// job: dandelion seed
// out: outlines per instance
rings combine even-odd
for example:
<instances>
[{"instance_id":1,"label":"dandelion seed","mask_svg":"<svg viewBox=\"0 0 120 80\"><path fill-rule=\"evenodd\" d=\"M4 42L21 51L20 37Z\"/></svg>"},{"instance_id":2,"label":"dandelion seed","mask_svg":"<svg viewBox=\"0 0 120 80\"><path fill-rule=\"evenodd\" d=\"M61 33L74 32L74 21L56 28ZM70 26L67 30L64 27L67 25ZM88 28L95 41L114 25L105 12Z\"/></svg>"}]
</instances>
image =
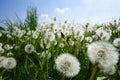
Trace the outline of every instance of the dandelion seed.
<instances>
[{"instance_id":1,"label":"dandelion seed","mask_svg":"<svg viewBox=\"0 0 120 80\"><path fill-rule=\"evenodd\" d=\"M25 47L25 52L30 53L32 53L34 50L34 46L31 44L27 44Z\"/></svg>"},{"instance_id":2,"label":"dandelion seed","mask_svg":"<svg viewBox=\"0 0 120 80\"><path fill-rule=\"evenodd\" d=\"M53 32L46 32L45 35L45 39L50 41L54 41L55 40L55 36Z\"/></svg>"},{"instance_id":3,"label":"dandelion seed","mask_svg":"<svg viewBox=\"0 0 120 80\"><path fill-rule=\"evenodd\" d=\"M95 31L97 36L100 37L101 40L106 40L106 41L110 39L111 35L111 34L107 32L107 31L100 28Z\"/></svg>"},{"instance_id":4,"label":"dandelion seed","mask_svg":"<svg viewBox=\"0 0 120 80\"><path fill-rule=\"evenodd\" d=\"M88 51L87 49L88 56L90 60L92 63L92 64L96 64L97 63L100 68L103 69L110 68L117 64L119 58L117 49L111 44L107 42L101 41L98 41L94 42L88 45Z\"/></svg>"},{"instance_id":5,"label":"dandelion seed","mask_svg":"<svg viewBox=\"0 0 120 80\"><path fill-rule=\"evenodd\" d=\"M113 43L116 47L120 47L120 38L115 38L117 39L114 39Z\"/></svg>"},{"instance_id":6,"label":"dandelion seed","mask_svg":"<svg viewBox=\"0 0 120 80\"><path fill-rule=\"evenodd\" d=\"M77 75L79 73L80 69L80 64L77 59L77 58L68 53L64 53L60 55L60 57L59 55L55 61L56 69L60 72L67 77L73 77Z\"/></svg>"},{"instance_id":7,"label":"dandelion seed","mask_svg":"<svg viewBox=\"0 0 120 80\"><path fill-rule=\"evenodd\" d=\"M12 69L16 67L16 63L17 64L15 59L11 57L9 58L5 58L3 61L3 67L6 69Z\"/></svg>"}]
</instances>

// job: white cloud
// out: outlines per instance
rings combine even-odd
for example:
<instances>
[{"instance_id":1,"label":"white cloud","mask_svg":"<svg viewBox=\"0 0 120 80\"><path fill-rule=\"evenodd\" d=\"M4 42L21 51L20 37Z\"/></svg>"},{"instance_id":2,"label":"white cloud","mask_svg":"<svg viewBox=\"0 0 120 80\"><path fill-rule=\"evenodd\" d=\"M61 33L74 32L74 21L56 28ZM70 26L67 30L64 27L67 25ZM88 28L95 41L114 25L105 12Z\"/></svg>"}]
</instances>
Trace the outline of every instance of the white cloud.
<instances>
[{"instance_id":1,"label":"white cloud","mask_svg":"<svg viewBox=\"0 0 120 80\"><path fill-rule=\"evenodd\" d=\"M84 24L89 23L92 25L99 24L107 23L119 18L115 17L104 17L96 16L92 16L90 17L89 17L82 19L80 23L84 25Z\"/></svg>"},{"instance_id":2,"label":"white cloud","mask_svg":"<svg viewBox=\"0 0 120 80\"><path fill-rule=\"evenodd\" d=\"M41 13L40 18L42 22L47 21L51 20L50 19L49 15L47 14L42 14Z\"/></svg>"},{"instance_id":3,"label":"white cloud","mask_svg":"<svg viewBox=\"0 0 120 80\"><path fill-rule=\"evenodd\" d=\"M49 18L48 14L41 14L41 17L44 18Z\"/></svg>"},{"instance_id":4,"label":"white cloud","mask_svg":"<svg viewBox=\"0 0 120 80\"><path fill-rule=\"evenodd\" d=\"M71 8L72 11L71 12L72 17L78 21L87 20L89 19L91 22L96 23L102 23L107 22L115 18L117 19L119 16L120 10L119 6L120 4L120 0L83 0L83 4L82 2L83 5L79 5L74 7L75 8Z\"/></svg>"},{"instance_id":5,"label":"white cloud","mask_svg":"<svg viewBox=\"0 0 120 80\"><path fill-rule=\"evenodd\" d=\"M57 13L64 14L70 10L70 8L55 8L55 10Z\"/></svg>"}]
</instances>

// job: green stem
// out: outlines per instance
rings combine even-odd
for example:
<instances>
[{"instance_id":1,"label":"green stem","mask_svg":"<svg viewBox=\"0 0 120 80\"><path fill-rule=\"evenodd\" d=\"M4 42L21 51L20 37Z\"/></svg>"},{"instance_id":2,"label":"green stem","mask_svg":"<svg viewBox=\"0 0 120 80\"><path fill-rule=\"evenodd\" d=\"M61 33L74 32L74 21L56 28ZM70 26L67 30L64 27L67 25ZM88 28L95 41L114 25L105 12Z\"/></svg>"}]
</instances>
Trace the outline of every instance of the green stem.
<instances>
[{"instance_id":1,"label":"green stem","mask_svg":"<svg viewBox=\"0 0 120 80\"><path fill-rule=\"evenodd\" d=\"M25 64L25 66L24 66L26 70L27 74L29 74L28 67L27 69L28 63L27 59L28 61L28 55L26 55Z\"/></svg>"},{"instance_id":2,"label":"green stem","mask_svg":"<svg viewBox=\"0 0 120 80\"><path fill-rule=\"evenodd\" d=\"M6 69L4 69L0 74L1 77L6 71Z\"/></svg>"},{"instance_id":3,"label":"green stem","mask_svg":"<svg viewBox=\"0 0 120 80\"><path fill-rule=\"evenodd\" d=\"M47 70L47 78L48 76L48 60L47 58L47 64L46 62L47 66L46 64Z\"/></svg>"},{"instance_id":4,"label":"green stem","mask_svg":"<svg viewBox=\"0 0 120 80\"><path fill-rule=\"evenodd\" d=\"M97 65L94 65L92 68L92 72L89 80L97 80L95 79L96 77L97 69L98 69Z\"/></svg>"},{"instance_id":5,"label":"green stem","mask_svg":"<svg viewBox=\"0 0 120 80\"><path fill-rule=\"evenodd\" d=\"M61 79L61 80L65 80L65 76L63 75Z\"/></svg>"}]
</instances>

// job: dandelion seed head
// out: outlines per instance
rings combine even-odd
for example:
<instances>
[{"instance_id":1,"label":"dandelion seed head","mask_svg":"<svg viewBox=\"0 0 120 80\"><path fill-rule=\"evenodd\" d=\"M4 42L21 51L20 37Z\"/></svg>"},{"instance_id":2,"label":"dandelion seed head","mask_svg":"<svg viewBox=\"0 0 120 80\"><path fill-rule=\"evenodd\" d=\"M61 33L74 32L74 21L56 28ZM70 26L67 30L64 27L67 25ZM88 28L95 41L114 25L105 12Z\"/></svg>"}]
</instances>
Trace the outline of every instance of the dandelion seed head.
<instances>
[{"instance_id":1,"label":"dandelion seed head","mask_svg":"<svg viewBox=\"0 0 120 80\"><path fill-rule=\"evenodd\" d=\"M113 43L116 47L120 47L120 38L115 38L117 39L114 39Z\"/></svg>"},{"instance_id":2,"label":"dandelion seed head","mask_svg":"<svg viewBox=\"0 0 120 80\"><path fill-rule=\"evenodd\" d=\"M107 31L100 28L95 31L97 36L100 37L101 40L106 40L106 41L110 39L111 36L110 33L107 32Z\"/></svg>"},{"instance_id":3,"label":"dandelion seed head","mask_svg":"<svg viewBox=\"0 0 120 80\"><path fill-rule=\"evenodd\" d=\"M55 34L52 32L46 32L45 35L45 39L50 41L54 41L55 39Z\"/></svg>"},{"instance_id":4,"label":"dandelion seed head","mask_svg":"<svg viewBox=\"0 0 120 80\"><path fill-rule=\"evenodd\" d=\"M3 61L3 67L6 69L12 69L16 67L16 63L17 64L15 59L11 57L9 58L5 58Z\"/></svg>"},{"instance_id":5,"label":"dandelion seed head","mask_svg":"<svg viewBox=\"0 0 120 80\"><path fill-rule=\"evenodd\" d=\"M80 69L80 64L77 59L77 58L68 53L64 53L60 55L60 57L59 55L55 61L56 69L60 72L67 77L73 77L77 75L79 73Z\"/></svg>"},{"instance_id":6,"label":"dandelion seed head","mask_svg":"<svg viewBox=\"0 0 120 80\"><path fill-rule=\"evenodd\" d=\"M119 57L117 49L111 44L107 42L103 41L97 41L95 42L94 42L88 45L88 51L87 49L88 56L92 64L96 64L97 63L100 68L105 68L103 69L107 68L110 68L115 65L117 64Z\"/></svg>"},{"instance_id":7,"label":"dandelion seed head","mask_svg":"<svg viewBox=\"0 0 120 80\"><path fill-rule=\"evenodd\" d=\"M34 46L31 44L27 44L25 47L25 52L30 53L32 53L34 50Z\"/></svg>"}]
</instances>

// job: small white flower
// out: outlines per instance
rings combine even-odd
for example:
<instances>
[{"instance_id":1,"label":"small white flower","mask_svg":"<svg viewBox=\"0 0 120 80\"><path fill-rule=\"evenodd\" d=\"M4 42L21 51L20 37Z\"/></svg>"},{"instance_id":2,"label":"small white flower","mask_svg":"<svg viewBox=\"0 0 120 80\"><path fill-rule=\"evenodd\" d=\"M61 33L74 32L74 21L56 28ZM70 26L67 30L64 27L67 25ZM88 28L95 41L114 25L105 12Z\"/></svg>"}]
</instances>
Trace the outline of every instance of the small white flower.
<instances>
[{"instance_id":1,"label":"small white flower","mask_svg":"<svg viewBox=\"0 0 120 80\"><path fill-rule=\"evenodd\" d=\"M12 58L5 58L3 61L3 67L6 69L12 69L16 67L16 63L17 64L15 59L11 57Z\"/></svg>"},{"instance_id":2,"label":"small white flower","mask_svg":"<svg viewBox=\"0 0 120 80\"><path fill-rule=\"evenodd\" d=\"M25 52L30 53L32 53L34 50L34 46L31 44L27 44L25 47Z\"/></svg>"},{"instance_id":3,"label":"small white flower","mask_svg":"<svg viewBox=\"0 0 120 80\"><path fill-rule=\"evenodd\" d=\"M7 57L3 56L0 56L0 68L3 67L3 60Z\"/></svg>"},{"instance_id":4,"label":"small white flower","mask_svg":"<svg viewBox=\"0 0 120 80\"><path fill-rule=\"evenodd\" d=\"M73 77L77 75L79 73L80 69L80 64L77 58L68 53L64 53L62 54L56 58L55 62L56 68L57 70L67 77Z\"/></svg>"},{"instance_id":5,"label":"small white flower","mask_svg":"<svg viewBox=\"0 0 120 80\"><path fill-rule=\"evenodd\" d=\"M113 43L116 47L120 47L120 38L115 38L117 39L114 39Z\"/></svg>"},{"instance_id":6,"label":"small white flower","mask_svg":"<svg viewBox=\"0 0 120 80\"><path fill-rule=\"evenodd\" d=\"M98 64L98 66L102 69L110 68L117 64L119 57L117 49L111 44L107 42L101 41L96 41L98 42L94 42L88 45L88 51L87 49L88 56L90 60L92 63L93 64L99 63Z\"/></svg>"}]
</instances>

